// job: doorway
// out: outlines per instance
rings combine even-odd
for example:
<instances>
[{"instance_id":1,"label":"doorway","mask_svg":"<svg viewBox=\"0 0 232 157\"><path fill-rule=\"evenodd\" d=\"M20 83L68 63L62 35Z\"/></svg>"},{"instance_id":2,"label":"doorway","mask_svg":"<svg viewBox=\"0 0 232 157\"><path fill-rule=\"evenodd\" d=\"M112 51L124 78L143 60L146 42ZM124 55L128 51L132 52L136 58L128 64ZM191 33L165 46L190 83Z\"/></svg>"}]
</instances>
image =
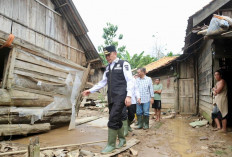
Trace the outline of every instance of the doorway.
<instances>
[{"instance_id":1,"label":"doorway","mask_svg":"<svg viewBox=\"0 0 232 157\"><path fill-rule=\"evenodd\" d=\"M216 70L221 69L223 74L223 79L226 81L227 85L228 106L227 125L231 127L232 127L232 74L232 45L231 47L232 40L230 39L218 39L214 41L215 48L214 65L213 71L215 72ZM214 85L216 83L215 79L214 81Z\"/></svg>"},{"instance_id":2,"label":"doorway","mask_svg":"<svg viewBox=\"0 0 232 157\"><path fill-rule=\"evenodd\" d=\"M4 48L0 48L0 88L4 88L3 86L6 80L4 80L4 76L6 78L5 74L6 76L7 74L6 75L7 69L7 64L9 56L10 51L11 49L7 47L2 47Z\"/></svg>"}]
</instances>

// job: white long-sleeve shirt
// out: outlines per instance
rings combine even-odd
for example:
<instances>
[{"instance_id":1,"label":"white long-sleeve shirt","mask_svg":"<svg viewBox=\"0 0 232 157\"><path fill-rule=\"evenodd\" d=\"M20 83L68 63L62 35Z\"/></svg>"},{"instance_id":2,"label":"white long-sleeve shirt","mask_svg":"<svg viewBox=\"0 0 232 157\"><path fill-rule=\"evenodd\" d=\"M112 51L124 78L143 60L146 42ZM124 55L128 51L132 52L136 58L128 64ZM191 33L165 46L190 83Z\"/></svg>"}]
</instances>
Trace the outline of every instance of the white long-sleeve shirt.
<instances>
[{"instance_id":1,"label":"white long-sleeve shirt","mask_svg":"<svg viewBox=\"0 0 232 157\"><path fill-rule=\"evenodd\" d=\"M131 101L132 99L132 104L136 104L137 103L137 99L141 98L140 97L139 89L137 83L136 85L136 80L137 79L133 78L133 86L134 84L132 91L132 96Z\"/></svg>"},{"instance_id":2,"label":"white long-sleeve shirt","mask_svg":"<svg viewBox=\"0 0 232 157\"><path fill-rule=\"evenodd\" d=\"M132 97L132 90L134 85L133 84L133 79L131 69L131 67L129 63L125 61L123 64L123 71L125 79L127 83L127 96ZM106 69L106 71L104 72L102 80L97 84L90 89L89 89L91 93L93 93L97 91L98 91L105 86L106 86L107 82L107 79L106 74L109 70L109 66L107 66ZM119 59L120 58L116 58L110 65L110 69L112 70L116 62L117 64L119 60Z\"/></svg>"}]
</instances>

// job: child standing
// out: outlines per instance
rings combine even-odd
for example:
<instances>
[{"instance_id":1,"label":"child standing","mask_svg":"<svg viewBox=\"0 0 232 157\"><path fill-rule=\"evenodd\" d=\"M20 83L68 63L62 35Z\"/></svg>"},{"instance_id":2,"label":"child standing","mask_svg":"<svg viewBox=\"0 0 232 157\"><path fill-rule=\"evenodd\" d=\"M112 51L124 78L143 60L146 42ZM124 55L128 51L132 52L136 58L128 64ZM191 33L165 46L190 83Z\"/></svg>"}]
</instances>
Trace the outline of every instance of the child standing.
<instances>
[{"instance_id":1,"label":"child standing","mask_svg":"<svg viewBox=\"0 0 232 157\"><path fill-rule=\"evenodd\" d=\"M158 78L155 80L154 89L154 104L152 105L152 109L153 107L156 115L156 117L155 121L160 121L161 117L160 119L161 115L161 96L162 88L162 84L160 84L160 78Z\"/></svg>"}]
</instances>

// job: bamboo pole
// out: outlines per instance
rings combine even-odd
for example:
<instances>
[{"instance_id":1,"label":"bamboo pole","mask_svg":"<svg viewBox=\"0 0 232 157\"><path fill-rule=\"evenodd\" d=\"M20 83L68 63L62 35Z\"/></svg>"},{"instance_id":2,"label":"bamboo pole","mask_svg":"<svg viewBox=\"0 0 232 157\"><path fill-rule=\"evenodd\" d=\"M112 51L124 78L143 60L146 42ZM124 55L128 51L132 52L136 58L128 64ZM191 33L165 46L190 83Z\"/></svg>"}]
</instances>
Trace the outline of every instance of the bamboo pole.
<instances>
[{"instance_id":1,"label":"bamboo pole","mask_svg":"<svg viewBox=\"0 0 232 157\"><path fill-rule=\"evenodd\" d=\"M106 140L102 140L100 141L88 142L84 143L74 144L63 145L55 146L40 148L40 151L51 149L63 148L68 147L72 147L84 145L91 144L106 142L108 141ZM28 150L20 150L22 151L8 152L4 153L0 153L0 156L9 155L20 154L27 153Z\"/></svg>"}]
</instances>

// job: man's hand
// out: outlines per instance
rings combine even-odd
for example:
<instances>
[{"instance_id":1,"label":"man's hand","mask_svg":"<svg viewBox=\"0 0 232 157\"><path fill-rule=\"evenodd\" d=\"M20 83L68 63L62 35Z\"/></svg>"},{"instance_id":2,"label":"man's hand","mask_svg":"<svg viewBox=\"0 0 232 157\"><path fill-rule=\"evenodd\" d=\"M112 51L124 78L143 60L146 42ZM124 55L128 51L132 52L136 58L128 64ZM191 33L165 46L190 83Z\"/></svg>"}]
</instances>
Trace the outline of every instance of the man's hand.
<instances>
[{"instance_id":1,"label":"man's hand","mask_svg":"<svg viewBox=\"0 0 232 157\"><path fill-rule=\"evenodd\" d=\"M88 90L86 90L82 92L83 97L84 96L88 96L90 93L90 91Z\"/></svg>"},{"instance_id":2,"label":"man's hand","mask_svg":"<svg viewBox=\"0 0 232 157\"><path fill-rule=\"evenodd\" d=\"M141 99L139 97L137 100L138 104L141 104Z\"/></svg>"},{"instance_id":3,"label":"man's hand","mask_svg":"<svg viewBox=\"0 0 232 157\"><path fill-rule=\"evenodd\" d=\"M150 104L153 104L154 102L154 98L151 98L150 100Z\"/></svg>"},{"instance_id":4,"label":"man's hand","mask_svg":"<svg viewBox=\"0 0 232 157\"><path fill-rule=\"evenodd\" d=\"M125 104L128 108L131 104L131 97L129 97L127 96L125 100Z\"/></svg>"}]
</instances>

